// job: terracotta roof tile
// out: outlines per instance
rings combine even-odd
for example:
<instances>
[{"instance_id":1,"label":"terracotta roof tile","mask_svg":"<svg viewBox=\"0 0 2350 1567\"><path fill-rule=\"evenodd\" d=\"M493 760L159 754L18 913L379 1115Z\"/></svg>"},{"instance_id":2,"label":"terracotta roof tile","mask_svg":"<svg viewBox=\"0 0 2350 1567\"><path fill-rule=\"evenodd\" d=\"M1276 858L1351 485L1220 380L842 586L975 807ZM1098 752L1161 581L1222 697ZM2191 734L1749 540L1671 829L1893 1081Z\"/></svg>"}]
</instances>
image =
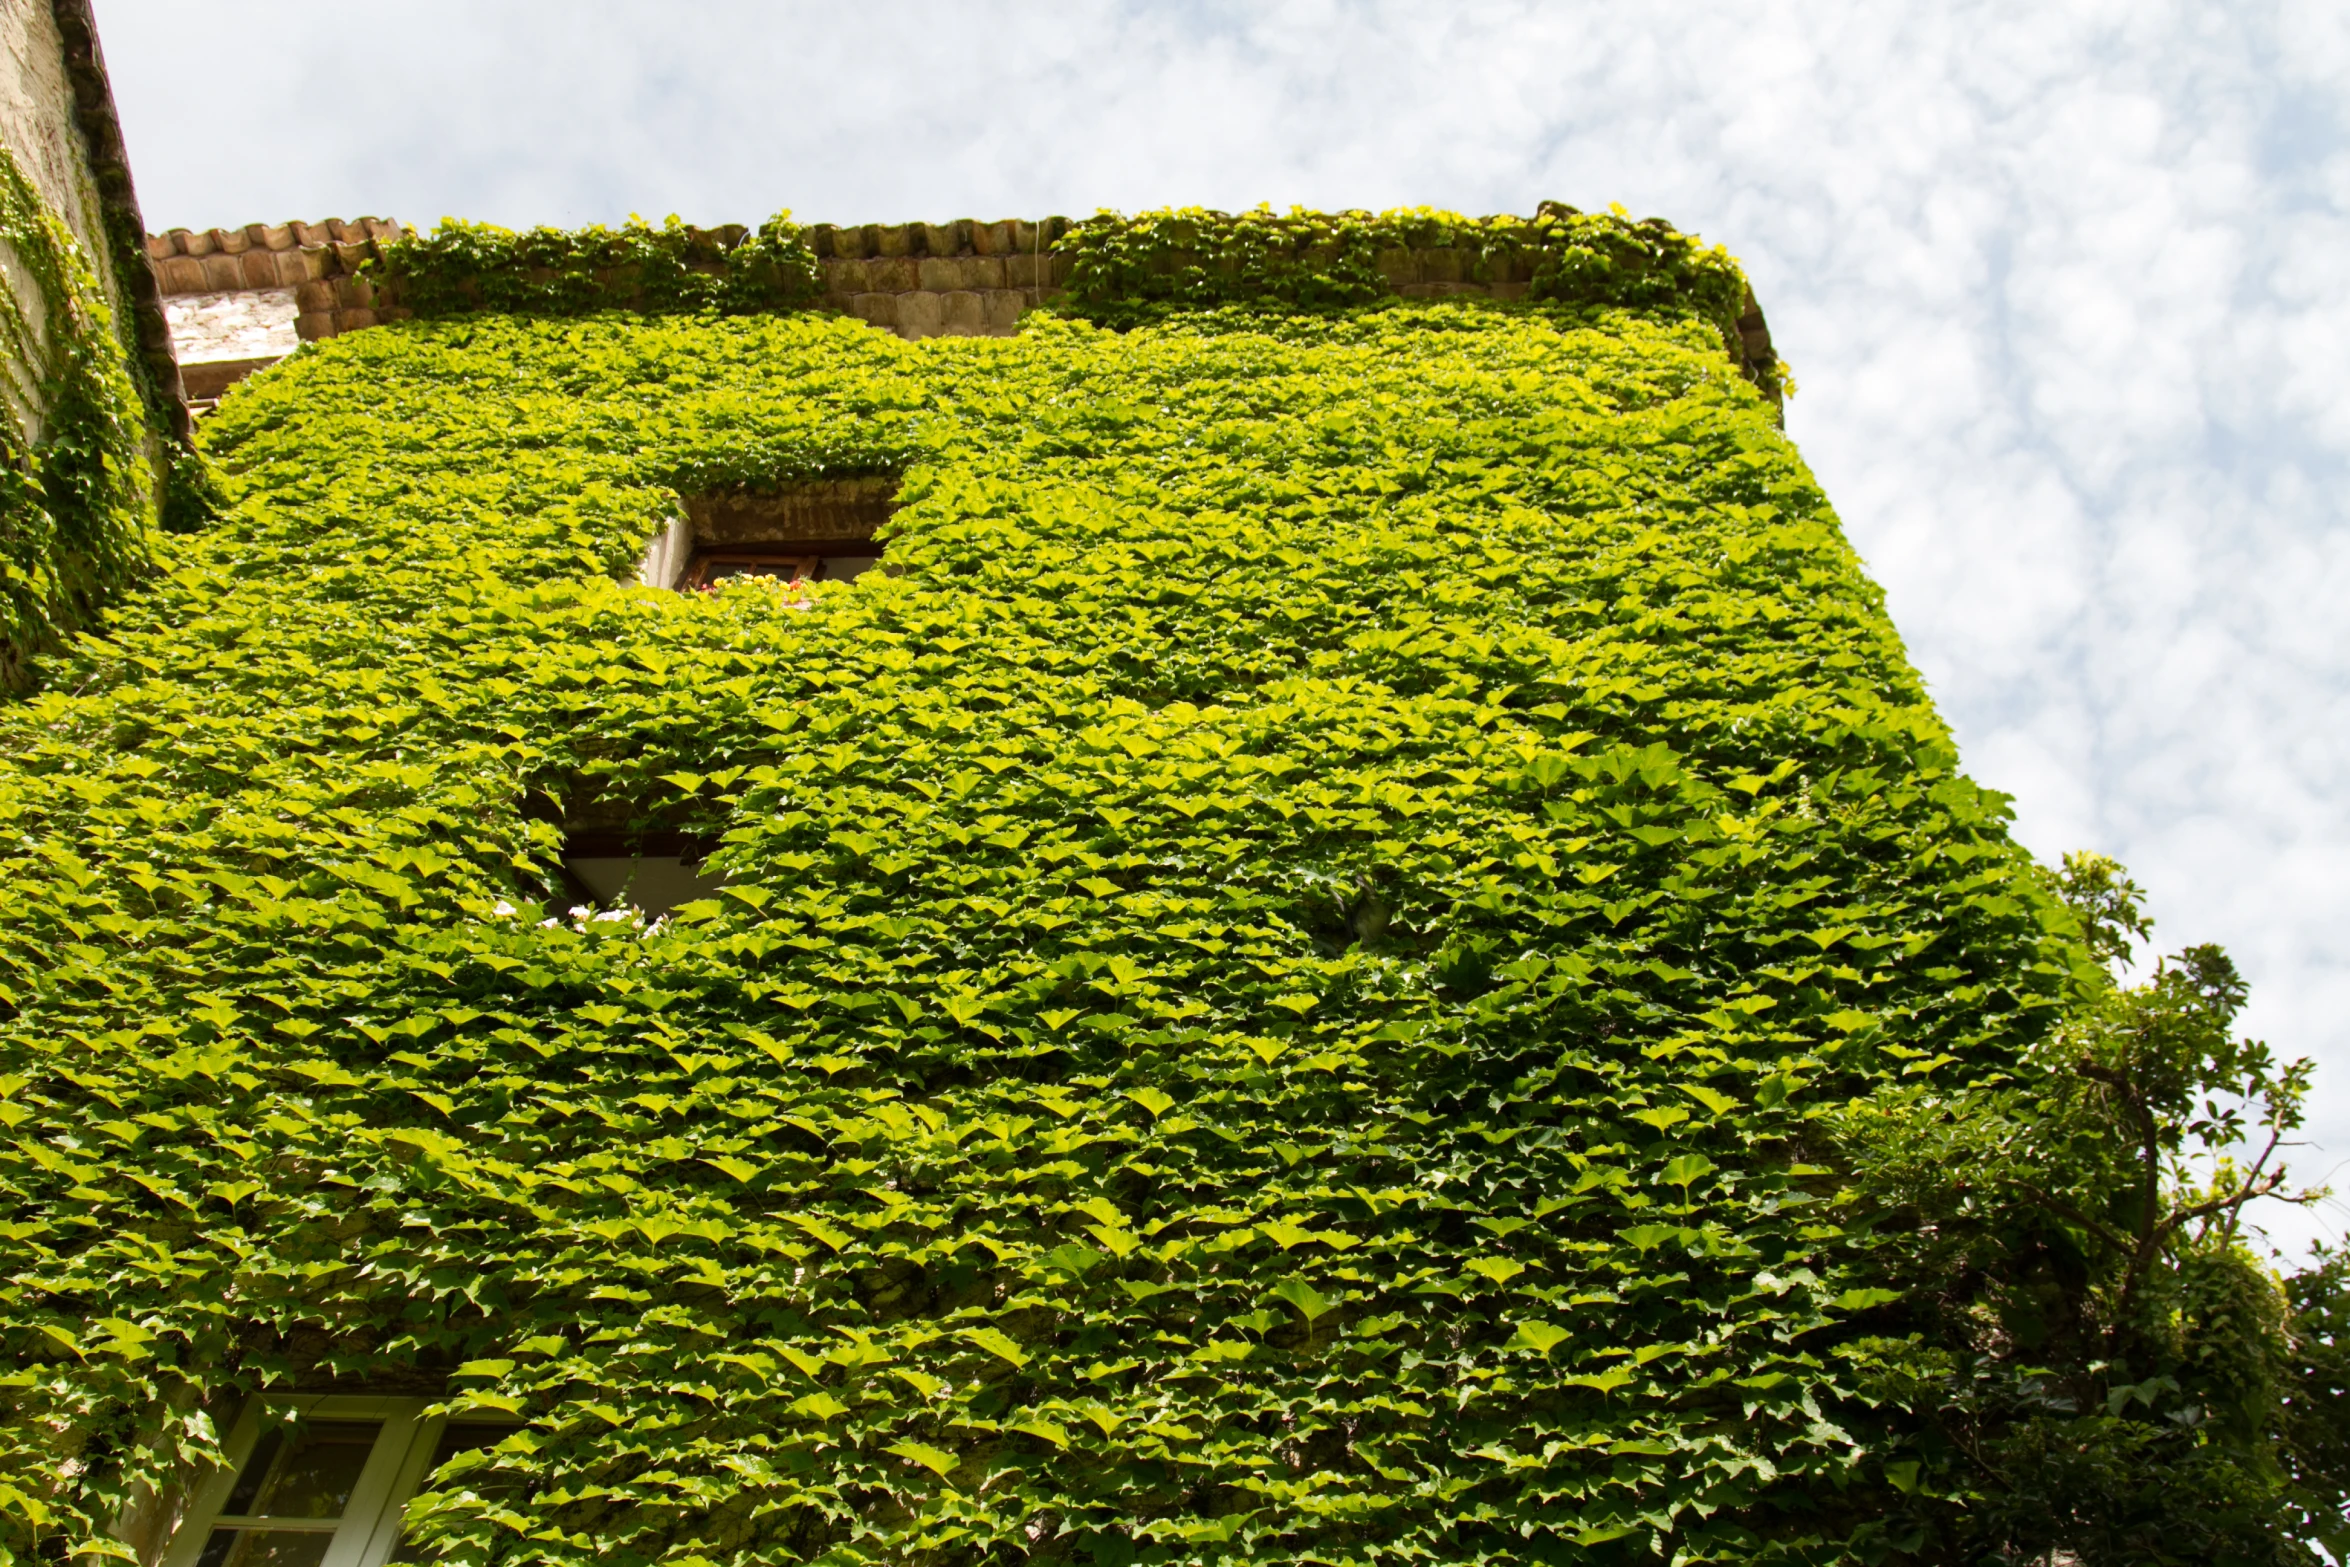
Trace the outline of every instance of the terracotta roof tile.
<instances>
[{"instance_id":1,"label":"terracotta roof tile","mask_svg":"<svg viewBox=\"0 0 2350 1567\"><path fill-rule=\"evenodd\" d=\"M281 252L312 248L333 243L362 244L370 240L387 241L407 237L404 227L395 219L364 217L352 220L333 218L313 222L293 221L282 224L253 223L236 229L215 229L199 232L181 228L146 236L147 254L159 264L175 257L202 258L216 254L242 256L252 251Z\"/></svg>"}]
</instances>

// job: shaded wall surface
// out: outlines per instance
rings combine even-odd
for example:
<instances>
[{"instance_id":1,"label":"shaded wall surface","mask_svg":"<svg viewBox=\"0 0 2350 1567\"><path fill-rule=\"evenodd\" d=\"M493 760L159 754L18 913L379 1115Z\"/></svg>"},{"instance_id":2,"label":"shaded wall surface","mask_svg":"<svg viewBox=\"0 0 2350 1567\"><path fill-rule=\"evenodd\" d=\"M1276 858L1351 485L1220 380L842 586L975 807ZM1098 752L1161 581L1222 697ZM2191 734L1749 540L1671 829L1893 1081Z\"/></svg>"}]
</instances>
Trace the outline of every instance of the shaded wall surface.
<instances>
[{"instance_id":1,"label":"shaded wall surface","mask_svg":"<svg viewBox=\"0 0 2350 1567\"><path fill-rule=\"evenodd\" d=\"M46 204L61 218L85 253L144 375L154 381L168 419L178 396L169 333L153 277L138 261L137 245L143 226L88 0L7 0L0 7L0 142L12 152ZM21 300L37 318L38 300Z\"/></svg>"}]
</instances>

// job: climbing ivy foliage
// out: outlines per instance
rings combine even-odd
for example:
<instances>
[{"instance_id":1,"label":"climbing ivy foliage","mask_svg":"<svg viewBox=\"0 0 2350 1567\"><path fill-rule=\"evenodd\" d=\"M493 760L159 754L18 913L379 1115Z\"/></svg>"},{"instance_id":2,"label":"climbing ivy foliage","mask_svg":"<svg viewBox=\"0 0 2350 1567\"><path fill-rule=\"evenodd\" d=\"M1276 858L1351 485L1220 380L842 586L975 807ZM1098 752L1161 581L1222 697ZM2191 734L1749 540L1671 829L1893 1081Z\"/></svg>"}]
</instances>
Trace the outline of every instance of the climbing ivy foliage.
<instances>
[{"instance_id":1,"label":"climbing ivy foliage","mask_svg":"<svg viewBox=\"0 0 2350 1567\"><path fill-rule=\"evenodd\" d=\"M1433 208L1363 211L1158 209L1129 216L1106 209L1079 223L1052 217L1039 225L1037 243L1070 260L1064 311L1119 328L1206 308L1244 306L1302 312L1341 310L1387 300L1425 257L1439 257L1450 282L1481 286L1514 281L1530 298L1578 305L1694 313L1715 323L1734 357L1740 357L1738 322L1753 302L1734 258L1659 219L1635 221L1619 210L1597 215L1545 201L1532 219L1504 215L1476 218ZM603 309L741 314L814 307L823 292L816 249L785 210L758 227L696 228L671 215L659 229L635 217L621 228L511 230L445 218L432 234L390 243L368 268L398 306L427 317L482 311L573 316ZM1776 359L1748 369L1774 398L1794 389Z\"/></svg>"},{"instance_id":2,"label":"climbing ivy foliage","mask_svg":"<svg viewBox=\"0 0 2350 1567\"><path fill-rule=\"evenodd\" d=\"M369 263L370 276L393 285L400 304L419 316L441 316L477 310L571 316L603 309L634 309L657 313L719 311L736 314L805 307L821 292L815 257L786 210L754 229L739 225L707 230L688 226L672 214L659 229L636 217L616 230L598 225L576 230L540 228L518 233L487 224L444 218L431 235L399 241Z\"/></svg>"},{"instance_id":3,"label":"climbing ivy foliage","mask_svg":"<svg viewBox=\"0 0 2350 1567\"><path fill-rule=\"evenodd\" d=\"M1744 278L1730 255L1656 219L1636 222L1620 212L1589 214L1546 201L1533 219L1505 216L1474 218L1435 209L1277 213L1267 206L1237 215L1200 209L1164 209L1127 217L1107 211L1074 228L1054 246L1074 259L1068 290L1073 305L1094 317L1122 324L1165 315L1170 309L1253 303L1308 310L1367 304L1389 296L1396 286L1385 265L1419 252L1449 252L1457 259L1458 283L1481 285L1513 280L1527 284L1528 297L1588 306L1687 311L1715 322L1731 345L1749 300Z\"/></svg>"},{"instance_id":4,"label":"climbing ivy foliage","mask_svg":"<svg viewBox=\"0 0 2350 1567\"><path fill-rule=\"evenodd\" d=\"M103 291L78 243L5 148L0 148L0 244L13 259L23 287L0 286L0 570L0 689L19 689L31 678L26 661L94 622L106 597L132 580L147 563L146 523L153 510L154 473L146 453L146 411Z\"/></svg>"},{"instance_id":5,"label":"climbing ivy foliage","mask_svg":"<svg viewBox=\"0 0 2350 1567\"><path fill-rule=\"evenodd\" d=\"M411 1528L462 1563L1827 1561L1880 1549L1917 1470L1893 1381L1901 1311L1820 1128L1884 1086L1993 1073L2043 1036L2081 951L2077 930L2007 835L2004 800L1971 784L1826 501L1704 314L1434 302L1313 316L1204 311L1123 333L1039 312L1016 338L903 341L838 318L460 317L336 338L245 384L206 427L233 503L45 694L1 716L1 1180L8 1194L0 1508L15 1555L96 1541L131 1490L211 1451L237 1394L446 1374L450 1408L514 1418L511 1437L442 1468ZM797 591L754 579L687 596L622 585L686 484L756 467L900 474L889 573ZM596 803L708 838L724 888L657 921L573 907L558 873L559 821Z\"/></svg>"}]
</instances>

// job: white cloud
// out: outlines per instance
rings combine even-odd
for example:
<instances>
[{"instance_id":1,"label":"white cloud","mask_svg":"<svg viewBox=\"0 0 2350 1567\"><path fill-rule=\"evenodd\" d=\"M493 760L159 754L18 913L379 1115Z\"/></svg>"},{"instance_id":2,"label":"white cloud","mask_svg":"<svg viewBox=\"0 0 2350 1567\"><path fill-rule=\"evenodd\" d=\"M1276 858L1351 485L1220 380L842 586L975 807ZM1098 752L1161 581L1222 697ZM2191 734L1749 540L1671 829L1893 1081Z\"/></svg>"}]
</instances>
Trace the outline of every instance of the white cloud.
<instances>
[{"instance_id":1,"label":"white cloud","mask_svg":"<svg viewBox=\"0 0 2350 1567\"><path fill-rule=\"evenodd\" d=\"M2332 1026L2350 1001L2350 647L2338 607L2350 599L2350 259L2350 14L2328 0L2269 0L2224 8L2151 0L1912 4L1777 0L1651 5L1296 0L1292 3L779 5L741 0L412 0L395 19L357 27L290 0L245 0L232 19L189 0L96 0L149 218L193 225L365 212L575 223L676 210L701 221L756 218L785 203L819 220L985 217L1193 202L1527 209L1542 196L1663 214L1740 252L1804 385L1789 422L1876 574L1978 777L2017 794L2021 833L2041 853L2092 846L2124 857L2152 889L2166 940L2222 940L2256 981L2255 1023L2284 1049L2327 1058L2314 1174L2350 1152L2350 1048Z\"/></svg>"}]
</instances>

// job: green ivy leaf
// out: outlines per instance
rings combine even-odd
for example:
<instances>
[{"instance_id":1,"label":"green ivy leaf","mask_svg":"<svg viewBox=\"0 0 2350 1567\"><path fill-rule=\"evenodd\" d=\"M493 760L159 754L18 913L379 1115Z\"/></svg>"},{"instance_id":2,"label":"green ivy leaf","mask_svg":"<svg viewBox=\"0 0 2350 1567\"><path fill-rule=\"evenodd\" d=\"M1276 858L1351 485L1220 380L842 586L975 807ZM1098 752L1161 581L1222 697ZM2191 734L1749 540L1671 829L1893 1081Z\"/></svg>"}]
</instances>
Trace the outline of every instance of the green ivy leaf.
<instances>
[{"instance_id":1,"label":"green ivy leaf","mask_svg":"<svg viewBox=\"0 0 2350 1567\"><path fill-rule=\"evenodd\" d=\"M960 1337L1017 1368L1028 1366L1031 1357L1013 1340L1001 1331L991 1327L964 1330Z\"/></svg>"},{"instance_id":2,"label":"green ivy leaf","mask_svg":"<svg viewBox=\"0 0 2350 1567\"><path fill-rule=\"evenodd\" d=\"M959 1456L917 1441L902 1441L889 1445L885 1450L931 1471L943 1480L960 1464Z\"/></svg>"},{"instance_id":3,"label":"green ivy leaf","mask_svg":"<svg viewBox=\"0 0 2350 1567\"><path fill-rule=\"evenodd\" d=\"M1326 1298L1302 1280L1292 1277L1277 1284L1269 1293L1271 1297L1290 1305L1309 1326L1338 1308L1336 1303Z\"/></svg>"},{"instance_id":4,"label":"green ivy leaf","mask_svg":"<svg viewBox=\"0 0 2350 1567\"><path fill-rule=\"evenodd\" d=\"M1540 1321L1528 1321L1515 1324L1513 1336L1506 1347L1530 1349L1546 1356L1561 1343L1572 1336L1567 1330Z\"/></svg>"}]
</instances>

